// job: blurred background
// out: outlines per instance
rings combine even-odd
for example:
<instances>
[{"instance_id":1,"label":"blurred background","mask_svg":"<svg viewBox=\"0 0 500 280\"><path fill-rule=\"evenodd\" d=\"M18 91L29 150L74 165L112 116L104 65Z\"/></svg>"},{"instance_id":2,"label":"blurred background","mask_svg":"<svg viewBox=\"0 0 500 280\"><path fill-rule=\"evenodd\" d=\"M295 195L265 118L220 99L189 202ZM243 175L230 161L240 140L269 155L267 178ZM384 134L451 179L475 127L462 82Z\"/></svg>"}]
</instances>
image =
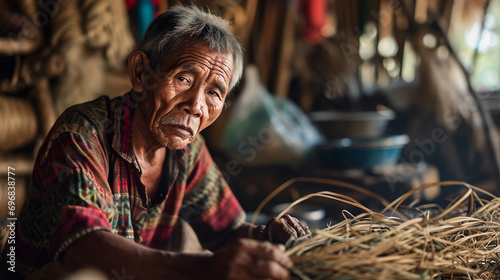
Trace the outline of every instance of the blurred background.
<instances>
[{"instance_id":1,"label":"blurred background","mask_svg":"<svg viewBox=\"0 0 500 280\"><path fill-rule=\"evenodd\" d=\"M441 181L463 181L480 187L495 194L499 194L500 146L498 131L500 109L500 0L267 0L79 0L26 0L14 1L0 0L0 177L6 178L9 165L16 169L16 210L21 209L37 150L58 115L71 105L91 100L101 95L118 96L130 90L126 61L128 54L137 46L150 22L159 14L176 5L197 5L230 21L245 50L244 79L229 97L230 104L215 123L203 132L213 158L246 211L251 214L265 197L289 179L303 177L275 197L264 209L263 215L276 215L286 204L312 192L327 190L345 194L375 209L379 206L371 196L349 188L332 185L333 180L350 183L391 200L423 184ZM349 206L313 198L294 213L311 225L325 226L325 221L334 221L337 212ZM413 200L446 203L447 195L457 190L436 187L414 193ZM7 205L7 178L0 181L0 205ZM1 208L0 216L6 216L7 209Z\"/></svg>"}]
</instances>

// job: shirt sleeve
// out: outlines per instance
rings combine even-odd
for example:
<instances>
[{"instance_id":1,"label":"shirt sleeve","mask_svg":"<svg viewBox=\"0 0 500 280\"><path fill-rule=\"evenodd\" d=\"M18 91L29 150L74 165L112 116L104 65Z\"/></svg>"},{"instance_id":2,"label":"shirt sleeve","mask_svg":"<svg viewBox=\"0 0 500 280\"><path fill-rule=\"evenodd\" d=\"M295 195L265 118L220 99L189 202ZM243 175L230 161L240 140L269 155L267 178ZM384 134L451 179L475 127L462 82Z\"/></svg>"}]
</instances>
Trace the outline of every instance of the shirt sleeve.
<instances>
[{"instance_id":1,"label":"shirt sleeve","mask_svg":"<svg viewBox=\"0 0 500 280\"><path fill-rule=\"evenodd\" d=\"M201 244L206 248L213 250L218 248L234 234L236 229L245 221L245 214L236 198L226 182L219 169L213 161L202 138L198 135L191 148L187 161L188 170L186 184L186 191L181 210L179 215L190 224L197 234Z\"/></svg>"},{"instance_id":2,"label":"shirt sleeve","mask_svg":"<svg viewBox=\"0 0 500 280\"><path fill-rule=\"evenodd\" d=\"M21 228L22 234L25 238L25 244L43 244L45 252L41 258L50 260L56 259L75 241L84 235L94 231L103 230L112 231L108 219L112 211L112 197L107 178L107 158L94 129L87 122L85 126L59 127L52 132L49 139L41 148L34 168L31 188L24 217L21 213L21 220L24 226Z\"/></svg>"}]
</instances>

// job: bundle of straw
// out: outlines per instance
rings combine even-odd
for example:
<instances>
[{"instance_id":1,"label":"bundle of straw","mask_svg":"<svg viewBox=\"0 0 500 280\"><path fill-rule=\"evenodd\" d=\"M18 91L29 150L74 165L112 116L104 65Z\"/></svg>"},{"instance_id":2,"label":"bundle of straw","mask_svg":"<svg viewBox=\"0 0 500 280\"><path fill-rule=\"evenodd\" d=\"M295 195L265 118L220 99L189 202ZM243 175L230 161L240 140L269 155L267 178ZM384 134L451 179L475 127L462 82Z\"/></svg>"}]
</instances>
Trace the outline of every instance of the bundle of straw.
<instances>
[{"instance_id":1,"label":"bundle of straw","mask_svg":"<svg viewBox=\"0 0 500 280\"><path fill-rule=\"evenodd\" d=\"M312 236L296 240L287 244L287 253L294 263L292 272L301 279L471 279L500 279L500 249L497 244L500 232L500 199L481 189L462 182L443 182L423 186L412 190L390 204L376 196L385 207L381 212L374 212L349 197L331 192L322 192L308 195L292 203L289 208L311 197L320 196L343 202L360 208L366 212L356 216L344 211L344 220L327 228L312 230ZM438 186L459 186L466 191L444 208L438 206L428 205L410 208L400 205L418 190ZM320 182L350 188L360 188L341 182L323 179L297 178L284 184L273 193L259 206L258 211L276 194L293 183L299 181L307 181ZM290 210L286 209L278 217Z\"/></svg>"}]
</instances>

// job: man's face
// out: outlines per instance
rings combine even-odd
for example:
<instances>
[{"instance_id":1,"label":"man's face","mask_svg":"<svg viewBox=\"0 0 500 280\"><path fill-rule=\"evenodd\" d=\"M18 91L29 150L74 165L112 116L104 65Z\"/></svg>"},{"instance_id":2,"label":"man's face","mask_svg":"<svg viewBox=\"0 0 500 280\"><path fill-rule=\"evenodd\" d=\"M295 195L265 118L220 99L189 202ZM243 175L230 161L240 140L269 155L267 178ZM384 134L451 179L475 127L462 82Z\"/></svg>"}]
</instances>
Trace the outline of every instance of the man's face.
<instances>
[{"instance_id":1,"label":"man's face","mask_svg":"<svg viewBox=\"0 0 500 280\"><path fill-rule=\"evenodd\" d=\"M191 142L197 134L216 120L222 111L227 93L232 72L233 62L231 53L221 53L209 50L207 45L195 43L181 45L178 51L171 55L165 56L159 64L159 72L167 75L161 76L158 85L148 92L147 104L145 114L148 124L153 135L158 142L170 149L181 149Z\"/></svg>"}]
</instances>

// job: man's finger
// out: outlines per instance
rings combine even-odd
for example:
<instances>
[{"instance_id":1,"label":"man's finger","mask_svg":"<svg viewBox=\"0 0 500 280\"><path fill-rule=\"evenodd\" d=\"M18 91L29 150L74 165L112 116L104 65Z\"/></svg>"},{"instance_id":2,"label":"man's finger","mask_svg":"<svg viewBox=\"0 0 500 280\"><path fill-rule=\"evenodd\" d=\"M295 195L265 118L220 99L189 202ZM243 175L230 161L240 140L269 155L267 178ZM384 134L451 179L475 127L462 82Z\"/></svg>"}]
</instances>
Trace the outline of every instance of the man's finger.
<instances>
[{"instance_id":1,"label":"man's finger","mask_svg":"<svg viewBox=\"0 0 500 280\"><path fill-rule=\"evenodd\" d=\"M299 234L300 234L296 228L295 230L295 227L287 222L288 221L282 221L282 225L284 230L288 233L288 238L298 238Z\"/></svg>"},{"instance_id":2,"label":"man's finger","mask_svg":"<svg viewBox=\"0 0 500 280\"><path fill-rule=\"evenodd\" d=\"M300 222L297 218L293 217L297 222L299 226L303 229L305 233L304 235L308 235L312 233L311 232L309 228L309 227Z\"/></svg>"},{"instance_id":3,"label":"man's finger","mask_svg":"<svg viewBox=\"0 0 500 280\"><path fill-rule=\"evenodd\" d=\"M241 239L242 244L247 252L249 254L253 257L259 258L276 261L282 266L286 268L292 268L293 264L289 257L284 253L283 249L278 246L274 245L269 242L263 242L250 239Z\"/></svg>"},{"instance_id":4,"label":"man's finger","mask_svg":"<svg viewBox=\"0 0 500 280\"><path fill-rule=\"evenodd\" d=\"M254 275L260 279L264 278L263 277L271 279L281 279L285 280L290 278L289 270L281 265L277 262L270 260L259 258L255 258L252 264L252 268L250 274Z\"/></svg>"},{"instance_id":5,"label":"man's finger","mask_svg":"<svg viewBox=\"0 0 500 280\"><path fill-rule=\"evenodd\" d=\"M287 224L292 227L297 234L296 238L297 237L303 236L307 234L303 227L303 226L299 221L299 220L295 218L290 216L289 214L285 214L282 218L285 220L286 224Z\"/></svg>"}]
</instances>

